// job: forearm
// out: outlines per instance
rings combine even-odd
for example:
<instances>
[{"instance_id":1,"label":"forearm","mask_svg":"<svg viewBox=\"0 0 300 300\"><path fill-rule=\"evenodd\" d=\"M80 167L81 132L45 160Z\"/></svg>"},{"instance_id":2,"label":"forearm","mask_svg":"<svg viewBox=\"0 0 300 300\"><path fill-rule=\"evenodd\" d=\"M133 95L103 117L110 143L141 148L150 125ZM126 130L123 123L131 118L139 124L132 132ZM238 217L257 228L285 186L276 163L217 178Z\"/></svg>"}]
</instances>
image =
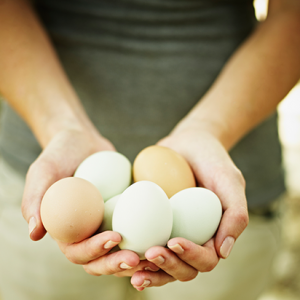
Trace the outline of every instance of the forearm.
<instances>
[{"instance_id":1,"label":"forearm","mask_svg":"<svg viewBox=\"0 0 300 300\"><path fill-rule=\"evenodd\" d=\"M300 76L300 15L299 10L282 10L271 14L265 22L261 24L243 45L232 56L211 88L185 119L180 123L175 131L185 129L189 127L210 132L218 138L228 150L243 136L275 110L277 105L297 82Z\"/></svg>"},{"instance_id":2,"label":"forearm","mask_svg":"<svg viewBox=\"0 0 300 300\"><path fill-rule=\"evenodd\" d=\"M0 32L0 70L0 92L21 117L26 121L33 131L42 146L45 147L55 134L61 130L66 129L84 130L85 128L92 132L95 130L85 113L77 96L67 78L61 66L47 35L41 25L33 10L28 2L23 0L11 0L7 1L0 1L0 17L1 21Z\"/></svg>"}]
</instances>

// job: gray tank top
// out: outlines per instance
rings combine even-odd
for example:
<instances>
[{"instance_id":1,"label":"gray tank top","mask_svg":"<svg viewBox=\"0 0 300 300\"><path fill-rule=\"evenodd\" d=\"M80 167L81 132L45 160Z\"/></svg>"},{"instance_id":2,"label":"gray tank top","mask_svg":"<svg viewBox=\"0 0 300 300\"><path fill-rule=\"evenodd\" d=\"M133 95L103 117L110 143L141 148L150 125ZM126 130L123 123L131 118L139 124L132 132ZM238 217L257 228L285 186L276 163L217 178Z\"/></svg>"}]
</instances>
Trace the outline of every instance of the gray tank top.
<instances>
[{"instance_id":1,"label":"gray tank top","mask_svg":"<svg viewBox=\"0 0 300 300\"><path fill-rule=\"evenodd\" d=\"M161 138L168 134L181 118L185 116L207 90L213 82L228 58L240 43L246 38L256 25L252 0L83 0L35 0L35 7L51 37L64 67L70 79L91 119L102 134L113 142L117 149L132 161L140 150L149 145L154 144ZM242 140L231 152L231 156L244 175L247 183L247 196L250 209L265 208L285 189L281 164L281 152L278 137L276 115L273 115ZM0 146L1 155L18 171L25 174L29 166L41 151L36 139L26 125L8 105L4 105L1 127Z\"/></svg>"}]
</instances>

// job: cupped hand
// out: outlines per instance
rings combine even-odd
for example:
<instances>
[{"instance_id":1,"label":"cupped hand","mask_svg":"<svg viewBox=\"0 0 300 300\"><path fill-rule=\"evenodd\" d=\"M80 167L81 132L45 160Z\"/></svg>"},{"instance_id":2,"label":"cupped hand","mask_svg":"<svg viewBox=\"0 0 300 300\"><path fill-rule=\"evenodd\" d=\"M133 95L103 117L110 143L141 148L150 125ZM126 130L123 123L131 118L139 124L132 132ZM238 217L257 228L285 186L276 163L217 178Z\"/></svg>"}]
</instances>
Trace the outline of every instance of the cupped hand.
<instances>
[{"instance_id":1,"label":"cupped hand","mask_svg":"<svg viewBox=\"0 0 300 300\"><path fill-rule=\"evenodd\" d=\"M22 202L22 212L25 219L29 224L29 234L31 239L35 241L40 239L45 235L46 231L42 223L40 215L40 207L43 196L49 187L55 182L63 178L72 176L79 165L85 158L95 152L103 150L115 150L114 146L106 139L99 135L90 135L83 131L75 130L62 130L55 135L31 166L27 172Z\"/></svg>"},{"instance_id":2,"label":"cupped hand","mask_svg":"<svg viewBox=\"0 0 300 300\"><path fill-rule=\"evenodd\" d=\"M115 151L114 146L106 139L100 135L91 134L77 130L64 130L56 134L29 169L26 178L25 188L22 201L22 212L25 219L29 224L29 234L31 239L36 241L42 238L46 233L40 217L40 207L43 196L49 187L55 182L65 177L72 176L79 165L85 158L94 153L99 151L108 150ZM57 242L61 250L71 262L83 265L86 272L98 276L104 274L115 274L118 276L129 276L139 270L150 270L155 271L159 269L153 263L146 261L140 263L138 255L131 251L119 251L115 253L107 253L121 241L121 237L117 232L107 231L95 235L81 242L72 244Z\"/></svg>"},{"instance_id":3,"label":"cupped hand","mask_svg":"<svg viewBox=\"0 0 300 300\"><path fill-rule=\"evenodd\" d=\"M107 150L115 151L114 146L106 139L100 135L74 130L64 130L55 135L36 160L30 167L26 177L25 187L22 204L22 212L25 219L29 224L29 234L31 239L35 241L40 239L47 233L40 218L40 207L43 196L49 187L55 182L65 177L72 176L80 163L87 157L95 152ZM106 231L95 235L78 243L70 244L57 241L58 245L67 258L72 262L76 264L81 264L87 273L97 276L104 274L113 274L117 276L130 276L137 271L144 270L157 271L159 268L154 264L148 261L140 262L138 255L136 253L127 250L110 253L110 250L120 243L121 237L119 233L111 231Z\"/></svg>"},{"instance_id":4,"label":"cupped hand","mask_svg":"<svg viewBox=\"0 0 300 300\"><path fill-rule=\"evenodd\" d=\"M70 244L59 242L57 242L61 250L70 261L76 264L81 264L87 273L95 276L106 275L114 275L118 277L131 276L138 271L149 271L154 272L160 269L153 263L146 260L140 261L139 256L133 252L128 250L110 251L121 241L121 237L117 232L109 231L105 231L83 241L78 243Z\"/></svg>"},{"instance_id":5,"label":"cupped hand","mask_svg":"<svg viewBox=\"0 0 300 300\"><path fill-rule=\"evenodd\" d=\"M165 138L158 142L159 145L171 148L185 157L192 168L198 185L212 190L219 198L222 204L223 214L219 227L215 236L202 246L197 245L183 238L176 237L168 241L168 248L160 247L153 247L148 250L145 255L148 260L156 264L161 270L154 273L143 271L136 272L132 277L131 282L136 289L141 291L146 287L157 286L161 286L174 280L187 281L191 280L197 276L198 272L205 272L210 271L216 267L220 258L227 259L236 240L246 227L248 223L248 215L246 198L245 193L245 183L244 178L231 159L227 151L219 140L212 134L208 132L190 128L187 129L175 131Z\"/></svg>"}]
</instances>

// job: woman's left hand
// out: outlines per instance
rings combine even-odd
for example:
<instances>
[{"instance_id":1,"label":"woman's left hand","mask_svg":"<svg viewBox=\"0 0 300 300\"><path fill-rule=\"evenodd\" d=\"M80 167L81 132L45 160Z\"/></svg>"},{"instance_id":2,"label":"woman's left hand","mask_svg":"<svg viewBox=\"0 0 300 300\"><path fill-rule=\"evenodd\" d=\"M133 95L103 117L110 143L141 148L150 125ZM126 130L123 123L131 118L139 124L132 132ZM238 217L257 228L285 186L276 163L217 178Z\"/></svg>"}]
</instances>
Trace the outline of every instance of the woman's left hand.
<instances>
[{"instance_id":1,"label":"woman's left hand","mask_svg":"<svg viewBox=\"0 0 300 300\"><path fill-rule=\"evenodd\" d=\"M245 182L241 173L234 164L225 148L219 140L211 133L191 128L192 129L176 130L168 136L157 143L159 145L171 148L182 155L189 163L194 173L198 186L204 187L213 191L219 198L222 204L223 214L219 228L215 236L202 246L197 245L183 238L174 238L168 241L167 248L156 246L148 249L145 255L148 261L151 261L161 269L157 272L139 271L132 275L131 283L137 290L142 291L145 287L160 286L175 280L186 281L194 279L199 272L208 272L215 268L218 263L220 258L227 259L236 240L246 227L248 223L248 215L245 191Z\"/></svg>"}]
</instances>

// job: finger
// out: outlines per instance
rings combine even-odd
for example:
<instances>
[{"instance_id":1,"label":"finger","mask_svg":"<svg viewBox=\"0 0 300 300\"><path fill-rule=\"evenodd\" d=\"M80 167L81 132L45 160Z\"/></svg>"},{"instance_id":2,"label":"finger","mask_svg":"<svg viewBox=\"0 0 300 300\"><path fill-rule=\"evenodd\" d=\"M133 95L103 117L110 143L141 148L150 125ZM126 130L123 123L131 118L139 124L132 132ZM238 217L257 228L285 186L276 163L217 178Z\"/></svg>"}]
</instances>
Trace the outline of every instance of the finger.
<instances>
[{"instance_id":1,"label":"finger","mask_svg":"<svg viewBox=\"0 0 300 300\"><path fill-rule=\"evenodd\" d=\"M168 274L178 280L183 281L187 281L191 280L197 276L198 272L196 269L182 260L173 252L169 249L160 246L156 246L147 250L145 254L147 260L151 261Z\"/></svg>"},{"instance_id":2,"label":"finger","mask_svg":"<svg viewBox=\"0 0 300 300\"><path fill-rule=\"evenodd\" d=\"M221 258L227 258L229 255L233 247L236 240L248 225L249 220L245 190L244 178L238 169L232 169L231 172L227 172L228 175L220 177L215 193L218 195L221 201L224 212L215 239L215 244L218 254ZM225 185L228 188L224 188Z\"/></svg>"},{"instance_id":3,"label":"finger","mask_svg":"<svg viewBox=\"0 0 300 300\"><path fill-rule=\"evenodd\" d=\"M233 247L236 240L239 236L244 230L247 226L248 222L248 214L247 210L243 207L233 207L226 210L223 215L216 237L216 241L215 245L219 256L225 259L228 257Z\"/></svg>"},{"instance_id":4,"label":"finger","mask_svg":"<svg viewBox=\"0 0 300 300\"><path fill-rule=\"evenodd\" d=\"M89 274L96 276L105 275L110 275L121 272L125 270L130 270L138 266L140 260L137 254L129 250L123 250L113 253L102 256L95 260L93 260L83 266L84 270Z\"/></svg>"},{"instance_id":5,"label":"finger","mask_svg":"<svg viewBox=\"0 0 300 300\"><path fill-rule=\"evenodd\" d=\"M96 151L105 150L114 150L113 145L107 140L97 135L92 134L92 140L90 135L85 134L81 131L73 130L63 130L56 134L34 163L30 167L26 177L25 188L22 201L22 212L25 219L29 224L29 235L32 240L39 240L45 235L46 231L42 223L40 215L40 207L43 196L49 187L54 183L62 178L72 176L80 163L89 155Z\"/></svg>"},{"instance_id":6,"label":"finger","mask_svg":"<svg viewBox=\"0 0 300 300\"><path fill-rule=\"evenodd\" d=\"M160 271L154 272L141 271L137 272L133 275L131 279L131 283L135 289L136 288L139 292L140 291L147 287L162 286L170 282L172 282L176 280L175 278L161 270Z\"/></svg>"},{"instance_id":7,"label":"finger","mask_svg":"<svg viewBox=\"0 0 300 300\"><path fill-rule=\"evenodd\" d=\"M209 240L207 243L202 246L197 245L194 243L183 238L174 238L168 241L168 247L171 251L175 252L178 257L183 261L198 271L203 272L208 272L214 269L219 262L219 258L214 245L214 239Z\"/></svg>"},{"instance_id":8,"label":"finger","mask_svg":"<svg viewBox=\"0 0 300 300\"><path fill-rule=\"evenodd\" d=\"M30 167L26 176L25 187L22 202L22 212L25 219L29 224L29 235L32 240L39 240L45 235L46 231L42 223L40 215L40 207L42 199L45 193L50 186L61 178L71 176L73 175L75 169L84 158L90 153L84 148L86 144L82 143L84 146L78 145L77 139L78 135L74 132L63 131L54 137L36 160ZM70 158L70 153L69 149L72 149L72 153L73 157Z\"/></svg>"},{"instance_id":9,"label":"finger","mask_svg":"<svg viewBox=\"0 0 300 300\"><path fill-rule=\"evenodd\" d=\"M133 276L136 272L141 271L157 272L161 269L154 264L146 260L142 260L137 266L131 269L127 270L114 274L115 276L120 277L129 277Z\"/></svg>"},{"instance_id":10,"label":"finger","mask_svg":"<svg viewBox=\"0 0 300 300\"><path fill-rule=\"evenodd\" d=\"M120 243L122 239L120 235L116 232L110 231L105 231L80 242L79 243L69 244L57 241L58 244L61 250L70 261L76 264L85 264L102 256L109 252L111 249Z\"/></svg>"},{"instance_id":11,"label":"finger","mask_svg":"<svg viewBox=\"0 0 300 300\"><path fill-rule=\"evenodd\" d=\"M22 204L22 212L23 216L29 225L29 235L32 240L36 241L42 238L46 233L46 231L42 223L40 215L40 207L43 196L47 190L57 179L54 174L56 173L52 171L53 166L42 159L37 159L30 167L26 177L25 187L23 195Z\"/></svg>"}]
</instances>

